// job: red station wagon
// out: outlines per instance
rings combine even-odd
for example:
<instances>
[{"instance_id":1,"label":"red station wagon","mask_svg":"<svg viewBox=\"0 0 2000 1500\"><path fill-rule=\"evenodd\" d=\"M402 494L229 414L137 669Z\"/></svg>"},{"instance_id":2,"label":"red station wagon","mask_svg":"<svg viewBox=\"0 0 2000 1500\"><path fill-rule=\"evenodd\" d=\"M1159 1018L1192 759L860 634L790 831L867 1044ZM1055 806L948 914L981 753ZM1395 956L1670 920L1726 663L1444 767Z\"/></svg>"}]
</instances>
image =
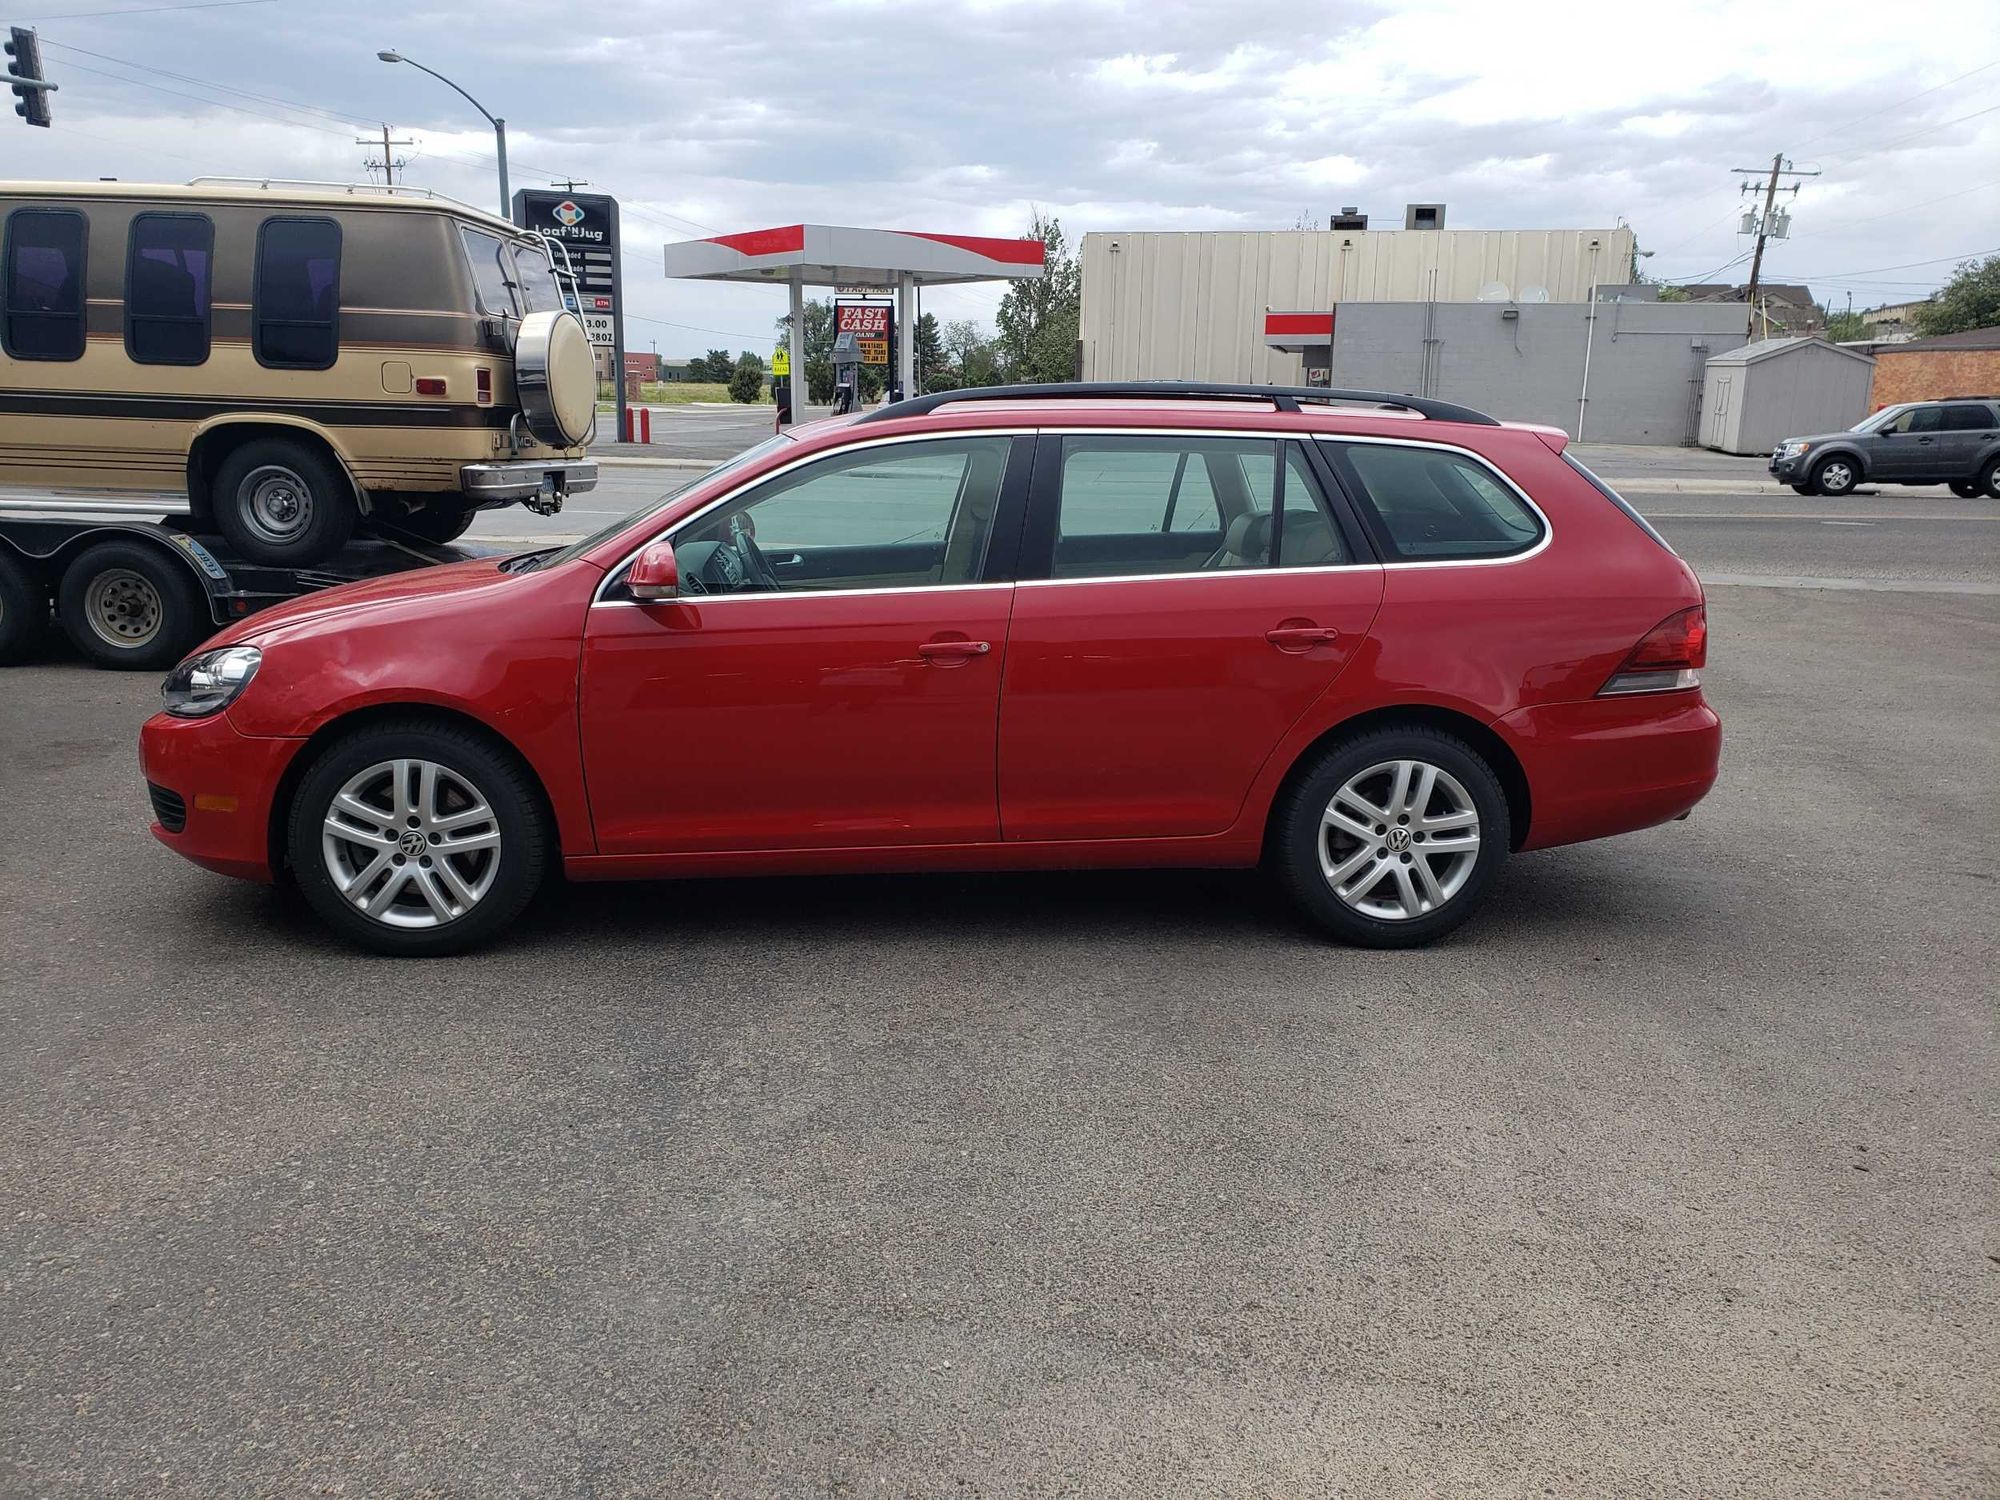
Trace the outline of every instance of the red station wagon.
<instances>
[{"instance_id":1,"label":"red station wagon","mask_svg":"<svg viewBox=\"0 0 2000 1500\"><path fill-rule=\"evenodd\" d=\"M172 673L140 745L161 841L209 870L265 882L289 874L328 923L359 945L393 954L442 954L488 940L512 922L553 870L575 880L776 873L1268 864L1304 910L1341 939L1381 947L1421 944L1457 926L1484 900L1509 853L1623 833L1687 815L1716 777L1721 727L1698 686L1707 636L1700 581L1642 518L1565 453L1565 435L1421 398L1313 389L1138 384L996 388L933 395L774 436L662 503L569 546L358 583L285 604L230 627Z\"/></svg>"}]
</instances>

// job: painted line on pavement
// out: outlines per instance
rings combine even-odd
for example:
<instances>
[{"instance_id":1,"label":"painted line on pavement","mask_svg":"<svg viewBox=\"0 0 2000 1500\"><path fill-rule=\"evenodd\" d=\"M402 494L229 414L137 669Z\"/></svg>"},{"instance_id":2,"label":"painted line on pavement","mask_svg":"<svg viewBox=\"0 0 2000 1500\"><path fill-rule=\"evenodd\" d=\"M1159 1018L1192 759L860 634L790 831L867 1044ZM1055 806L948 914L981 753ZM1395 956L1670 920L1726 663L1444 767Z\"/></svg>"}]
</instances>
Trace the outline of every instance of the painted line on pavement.
<instances>
[{"instance_id":1,"label":"painted line on pavement","mask_svg":"<svg viewBox=\"0 0 2000 1500\"><path fill-rule=\"evenodd\" d=\"M1837 591L1900 592L2000 597L2000 583L1939 580L1847 578L1794 575L1753 575L1704 571L1700 576L1705 587L1750 587Z\"/></svg>"}]
</instances>

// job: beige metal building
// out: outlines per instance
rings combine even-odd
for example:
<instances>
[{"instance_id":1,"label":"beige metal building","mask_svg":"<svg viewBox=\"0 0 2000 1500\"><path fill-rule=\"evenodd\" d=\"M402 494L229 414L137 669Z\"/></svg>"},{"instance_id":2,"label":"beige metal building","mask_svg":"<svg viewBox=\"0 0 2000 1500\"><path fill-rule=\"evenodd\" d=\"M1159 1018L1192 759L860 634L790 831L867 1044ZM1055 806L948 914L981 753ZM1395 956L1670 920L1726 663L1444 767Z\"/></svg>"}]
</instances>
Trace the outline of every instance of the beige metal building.
<instances>
[{"instance_id":1,"label":"beige metal building","mask_svg":"<svg viewBox=\"0 0 2000 1500\"><path fill-rule=\"evenodd\" d=\"M1629 282L1636 246L1630 228L1532 232L1439 229L1090 233L1082 242L1081 377L1089 381L1176 378L1295 385L1325 382L1338 304L1345 302L1456 302L1589 303L1595 286Z\"/></svg>"}]
</instances>

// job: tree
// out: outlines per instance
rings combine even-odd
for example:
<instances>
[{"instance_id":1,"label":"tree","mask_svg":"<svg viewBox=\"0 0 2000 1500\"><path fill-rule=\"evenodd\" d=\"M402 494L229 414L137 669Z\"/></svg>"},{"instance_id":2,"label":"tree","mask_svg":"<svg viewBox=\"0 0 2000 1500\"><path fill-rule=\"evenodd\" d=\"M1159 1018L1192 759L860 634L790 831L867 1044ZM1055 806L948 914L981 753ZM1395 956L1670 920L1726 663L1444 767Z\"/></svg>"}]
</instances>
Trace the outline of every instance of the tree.
<instances>
[{"instance_id":1,"label":"tree","mask_svg":"<svg viewBox=\"0 0 2000 1500\"><path fill-rule=\"evenodd\" d=\"M736 363L728 381L728 390L732 402L749 404L758 402L762 395L765 375L763 363L755 354L745 352Z\"/></svg>"},{"instance_id":2,"label":"tree","mask_svg":"<svg viewBox=\"0 0 2000 1500\"><path fill-rule=\"evenodd\" d=\"M832 402L834 385L832 355L834 336L834 306L830 299L806 299L804 306L804 317L806 326L804 371L807 384L807 401L817 404ZM788 316L782 316L774 321L778 332L778 346L791 352L791 324Z\"/></svg>"},{"instance_id":3,"label":"tree","mask_svg":"<svg viewBox=\"0 0 2000 1500\"><path fill-rule=\"evenodd\" d=\"M1837 313L1826 313L1824 338L1833 342L1861 341L1867 337L1865 322L1862 314L1849 311Z\"/></svg>"},{"instance_id":4,"label":"tree","mask_svg":"<svg viewBox=\"0 0 2000 1500\"><path fill-rule=\"evenodd\" d=\"M929 376L943 368L943 357L939 322L933 314L925 313L918 318L915 327L914 354L916 387L918 391L926 389Z\"/></svg>"},{"instance_id":5,"label":"tree","mask_svg":"<svg viewBox=\"0 0 2000 1500\"><path fill-rule=\"evenodd\" d=\"M2000 326L2000 253L1978 261L1967 260L1957 267L1951 279L1919 309L1914 320L1917 333L1926 337L1977 329Z\"/></svg>"},{"instance_id":6,"label":"tree","mask_svg":"<svg viewBox=\"0 0 2000 1500\"><path fill-rule=\"evenodd\" d=\"M1059 221L1035 211L1030 234L1044 243L1046 254L1043 278L1014 282L1003 299L997 314L999 358L1010 380L1034 382L1059 382L1073 379L1080 320L1081 278L1078 262L1068 251Z\"/></svg>"},{"instance_id":7,"label":"tree","mask_svg":"<svg viewBox=\"0 0 2000 1500\"><path fill-rule=\"evenodd\" d=\"M706 354L690 360L688 378L693 381L724 383L731 378L735 363L725 349L711 349Z\"/></svg>"}]
</instances>

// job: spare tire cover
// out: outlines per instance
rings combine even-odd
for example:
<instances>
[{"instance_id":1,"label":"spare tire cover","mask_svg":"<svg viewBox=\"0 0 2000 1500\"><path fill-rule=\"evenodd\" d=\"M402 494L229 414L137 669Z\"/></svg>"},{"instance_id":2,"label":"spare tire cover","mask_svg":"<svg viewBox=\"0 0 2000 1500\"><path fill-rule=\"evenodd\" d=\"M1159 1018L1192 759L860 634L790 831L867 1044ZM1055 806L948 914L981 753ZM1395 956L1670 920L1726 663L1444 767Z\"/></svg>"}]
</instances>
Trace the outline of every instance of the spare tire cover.
<instances>
[{"instance_id":1,"label":"spare tire cover","mask_svg":"<svg viewBox=\"0 0 2000 1500\"><path fill-rule=\"evenodd\" d=\"M538 439L553 446L572 447L587 440L595 418L596 370L593 351L580 319L570 312L542 311L528 314L519 325L514 354L516 392L527 427Z\"/></svg>"}]
</instances>

